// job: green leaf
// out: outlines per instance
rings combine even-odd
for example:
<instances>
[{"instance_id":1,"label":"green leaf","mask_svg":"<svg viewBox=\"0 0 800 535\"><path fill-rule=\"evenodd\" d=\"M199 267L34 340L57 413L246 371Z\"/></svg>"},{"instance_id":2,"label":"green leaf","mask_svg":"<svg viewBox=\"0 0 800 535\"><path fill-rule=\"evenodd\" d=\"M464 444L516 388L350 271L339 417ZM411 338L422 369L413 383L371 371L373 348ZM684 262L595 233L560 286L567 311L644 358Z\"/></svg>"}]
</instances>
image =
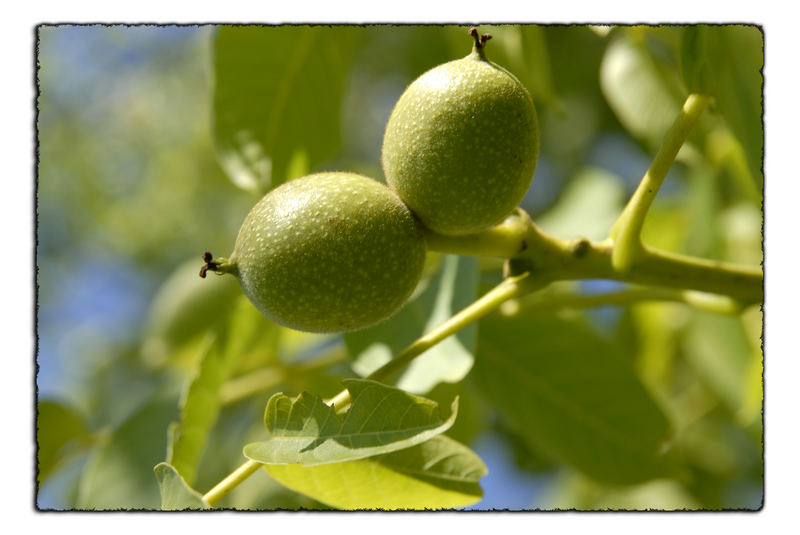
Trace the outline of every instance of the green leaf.
<instances>
[{"instance_id":1,"label":"green leaf","mask_svg":"<svg viewBox=\"0 0 800 535\"><path fill-rule=\"evenodd\" d=\"M682 78L690 93L699 93L709 95L714 95L716 83L714 78L713 67L710 60L708 48L709 44L709 32L714 30L705 25L693 25L682 28L680 56L680 66Z\"/></svg>"},{"instance_id":2,"label":"green leaf","mask_svg":"<svg viewBox=\"0 0 800 535\"><path fill-rule=\"evenodd\" d=\"M226 331L225 349L226 359L230 361L230 374L234 375L266 367L275 364L278 359L278 352L283 334L288 330L269 320L257 310L250 300L242 293L229 313Z\"/></svg>"},{"instance_id":3,"label":"green leaf","mask_svg":"<svg viewBox=\"0 0 800 535\"><path fill-rule=\"evenodd\" d=\"M210 275L204 279L199 277L199 271L203 263L199 255L195 258L185 261L172 272L160 287L152 301L148 315L141 352L146 363L153 365L159 365L175 357L176 350L182 345L201 336L207 331L225 320L241 292L239 285L234 277Z\"/></svg>"},{"instance_id":4,"label":"green leaf","mask_svg":"<svg viewBox=\"0 0 800 535\"><path fill-rule=\"evenodd\" d=\"M536 219L536 224L546 231L563 239L585 237L591 240L602 240L607 237L626 200L623 183L619 177L599 168L584 168L568 183L555 206Z\"/></svg>"},{"instance_id":5,"label":"green leaf","mask_svg":"<svg viewBox=\"0 0 800 535\"><path fill-rule=\"evenodd\" d=\"M690 89L706 92L716 98L715 106L722 114L743 147L747 157L749 170L760 190L762 180L761 172L763 141L762 106L762 92L763 78L761 72L764 62L763 35L757 26L733 25L716 26L698 25L684 29L681 54L683 76Z\"/></svg>"},{"instance_id":6,"label":"green leaf","mask_svg":"<svg viewBox=\"0 0 800 535\"><path fill-rule=\"evenodd\" d=\"M747 415L752 415L752 411L747 410L752 370L756 368L757 373L761 371L761 354L758 340L751 340L744 330L741 317L735 316L724 316L698 311L692 311L684 339L682 343L687 361L703 381L708 384L740 421Z\"/></svg>"},{"instance_id":7,"label":"green leaf","mask_svg":"<svg viewBox=\"0 0 800 535\"><path fill-rule=\"evenodd\" d=\"M555 90L549 53L543 27L539 25L522 25L520 29L521 45L525 60L526 68L519 71L523 73L520 78L536 99L540 99L547 105L554 105L557 97Z\"/></svg>"},{"instance_id":8,"label":"green leaf","mask_svg":"<svg viewBox=\"0 0 800 535\"><path fill-rule=\"evenodd\" d=\"M490 317L480 323L476 366L471 378L510 426L538 451L569 465L600 481L617 484L631 484L667 474L667 466L661 452L669 430L666 418L636 377L631 359L619 354L623 349L599 335L583 322L562 320L554 316L529 314L512 317Z\"/></svg>"},{"instance_id":9,"label":"green leaf","mask_svg":"<svg viewBox=\"0 0 800 535\"><path fill-rule=\"evenodd\" d=\"M304 392L294 400L283 394L276 394L269 400L265 414L265 424L272 436L269 440L245 445L244 452L246 457L264 464L283 464L300 463L307 466L355 460L410 447L430 439L451 427L457 415L458 397L453 400L450 418L443 420L437 403L373 381L352 379L343 381L353 400L342 422L332 408L324 403L320 397Z\"/></svg>"},{"instance_id":10,"label":"green leaf","mask_svg":"<svg viewBox=\"0 0 800 535\"><path fill-rule=\"evenodd\" d=\"M465 444L473 444L480 435L485 432L486 428L494 425L495 413L483 403L474 386L465 381L461 381L457 383L441 383L425 396L440 404L440 406L445 406L455 398L459 398L458 416L452 427L447 432L448 437Z\"/></svg>"},{"instance_id":11,"label":"green leaf","mask_svg":"<svg viewBox=\"0 0 800 535\"><path fill-rule=\"evenodd\" d=\"M274 478L287 487L333 507L345 509L446 509L470 505L482 499L482 491L478 482L489 470L475 453L465 446L443 435L438 435L430 440L412 447L387 454L354 461L308 467L296 464L284 465L267 465L263 468Z\"/></svg>"},{"instance_id":12,"label":"green leaf","mask_svg":"<svg viewBox=\"0 0 800 535\"><path fill-rule=\"evenodd\" d=\"M52 400L42 400L37 403L37 452L38 466L37 479L40 483L47 479L67 456L73 447L87 443L89 438L89 430L82 416L78 412L62 403Z\"/></svg>"},{"instance_id":13,"label":"green leaf","mask_svg":"<svg viewBox=\"0 0 800 535\"><path fill-rule=\"evenodd\" d=\"M108 437L104 444L96 449L87 463L81 475L76 503L76 509L114 510L119 509L160 509L159 487L153 477L152 467L162 461L167 444L164 430L176 416L177 398L170 396L164 398L158 397L136 411Z\"/></svg>"},{"instance_id":14,"label":"green leaf","mask_svg":"<svg viewBox=\"0 0 800 535\"><path fill-rule=\"evenodd\" d=\"M168 449L167 460L182 476L190 484L195 480L196 468L206 442L207 437L217 418L220 408L219 391L228 374L227 365L224 358L225 354L219 348L220 343L214 335L209 335L205 345L204 355L195 376L188 384L181 401L181 421L170 426L170 437Z\"/></svg>"},{"instance_id":15,"label":"green leaf","mask_svg":"<svg viewBox=\"0 0 800 535\"><path fill-rule=\"evenodd\" d=\"M264 318L245 296L240 296L227 318L228 322L218 333L208 332L201 351L203 355L192 377L187 384L181 402L181 420L170 427L170 438L167 459L189 484L194 484L197 466L206 445L207 439L218 417L222 402L222 387L244 358L252 359L251 353L256 352L262 365L267 363L270 357L275 358L278 339L278 326ZM258 363L252 361L247 363L250 367Z\"/></svg>"},{"instance_id":16,"label":"green leaf","mask_svg":"<svg viewBox=\"0 0 800 535\"><path fill-rule=\"evenodd\" d=\"M429 282L428 286L393 317L387 321L367 329L345 334L344 338L349 352L354 357L353 370L363 376L367 376L387 362L395 355L424 334L448 320L451 316L473 302L477 296L478 264L475 258L444 255L439 275ZM400 389L419 394L426 393L441 382L455 383L463 379L473 366L476 338L476 329L474 325L470 325L436 345L418 357L400 373L397 384Z\"/></svg>"},{"instance_id":17,"label":"green leaf","mask_svg":"<svg viewBox=\"0 0 800 535\"><path fill-rule=\"evenodd\" d=\"M153 468L160 488L162 501L161 506L162 511L163 510L209 509L210 507L203 499L201 494L190 487L189 486L174 467L167 463L160 463Z\"/></svg>"},{"instance_id":18,"label":"green leaf","mask_svg":"<svg viewBox=\"0 0 800 535\"><path fill-rule=\"evenodd\" d=\"M214 74L213 133L219 161L235 185L259 195L289 179L289 166L294 170L317 167L336 154L341 144L340 105L356 47L363 37L364 31L359 27L287 26L224 26L219 29L214 42Z\"/></svg>"},{"instance_id":19,"label":"green leaf","mask_svg":"<svg viewBox=\"0 0 800 535\"><path fill-rule=\"evenodd\" d=\"M659 146L665 133L670 127L678 113L686 96L681 88L679 76L675 73L660 66L662 61L656 59L648 48L645 39L634 29L618 35L607 47L600 68L600 83L601 89L612 110L625 128L634 136L648 143L651 149Z\"/></svg>"}]
</instances>

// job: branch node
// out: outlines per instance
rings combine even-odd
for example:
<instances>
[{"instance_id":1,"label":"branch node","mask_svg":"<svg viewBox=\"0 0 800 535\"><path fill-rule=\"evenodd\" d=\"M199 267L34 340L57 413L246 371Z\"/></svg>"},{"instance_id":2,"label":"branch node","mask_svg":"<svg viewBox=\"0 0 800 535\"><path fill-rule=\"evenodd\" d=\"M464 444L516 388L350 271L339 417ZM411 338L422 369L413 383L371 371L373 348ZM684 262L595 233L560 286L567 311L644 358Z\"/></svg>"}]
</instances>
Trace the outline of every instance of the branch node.
<instances>
[{"instance_id":1,"label":"branch node","mask_svg":"<svg viewBox=\"0 0 800 535\"><path fill-rule=\"evenodd\" d=\"M591 245L588 239L584 237L582 237L575 240L570 247L573 257L578 258L582 258L586 255L589 250Z\"/></svg>"}]
</instances>

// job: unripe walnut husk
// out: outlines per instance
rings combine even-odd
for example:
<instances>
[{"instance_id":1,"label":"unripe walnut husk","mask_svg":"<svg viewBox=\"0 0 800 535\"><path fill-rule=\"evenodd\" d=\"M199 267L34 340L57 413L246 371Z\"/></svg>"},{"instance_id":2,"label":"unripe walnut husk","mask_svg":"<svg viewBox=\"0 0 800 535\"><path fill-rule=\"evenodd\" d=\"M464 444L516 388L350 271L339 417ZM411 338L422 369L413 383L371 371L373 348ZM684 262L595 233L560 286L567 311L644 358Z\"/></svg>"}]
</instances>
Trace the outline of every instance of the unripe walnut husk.
<instances>
[{"instance_id":1,"label":"unripe walnut husk","mask_svg":"<svg viewBox=\"0 0 800 535\"><path fill-rule=\"evenodd\" d=\"M208 269L236 274L245 294L266 317L280 324L297 330L313 332L341 332L357 330L381 322L395 313L407 300L421 277L425 257L424 230L403 202L383 184L362 175L342 172L324 172L310 175L290 181L271 191L254 206L242 224L231 258L213 261L209 258L202 274Z\"/></svg>"},{"instance_id":2,"label":"unripe walnut husk","mask_svg":"<svg viewBox=\"0 0 800 535\"><path fill-rule=\"evenodd\" d=\"M513 74L486 59L484 46L486 36L479 40L476 35L476 43L471 54L464 58L443 64L424 73L407 88L396 104L387 123L382 147L382 165L387 182L427 227L440 234L463 235L487 228L500 222L516 208L527 192L535 170L538 155L539 135L537 115L529 92Z\"/></svg>"}]
</instances>

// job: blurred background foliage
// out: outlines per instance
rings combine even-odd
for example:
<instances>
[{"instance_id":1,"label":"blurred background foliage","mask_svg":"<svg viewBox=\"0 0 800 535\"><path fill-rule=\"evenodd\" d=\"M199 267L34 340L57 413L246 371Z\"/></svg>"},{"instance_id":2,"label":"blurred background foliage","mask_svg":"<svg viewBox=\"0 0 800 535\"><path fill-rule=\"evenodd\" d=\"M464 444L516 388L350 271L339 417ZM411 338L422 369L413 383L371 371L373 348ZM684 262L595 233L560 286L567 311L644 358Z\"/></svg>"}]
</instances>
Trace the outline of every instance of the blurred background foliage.
<instances>
[{"instance_id":1,"label":"blurred background foliage","mask_svg":"<svg viewBox=\"0 0 800 535\"><path fill-rule=\"evenodd\" d=\"M152 468L181 449L192 486L203 493L242 462L241 446L263 437L262 413L271 393L310 391L327 397L341 390L340 379L368 372L447 313L455 312L500 278L500 262L430 257L427 274L412 304L389 327L346 336L309 335L278 327L254 312L231 278L197 278L203 251L230 253L242 218L262 193L286 180L323 168L357 171L382 180L380 149L385 121L404 87L425 70L470 52L466 26L264 27L55 25L38 27L37 172L38 244L38 507L45 509L159 508L161 501ZM506 305L497 315L451 340L439 357L423 358L400 379L402 386L447 404L459 393L460 415L448 435L472 447L490 467L478 509L595 508L759 509L763 500L761 310L755 306L734 315L716 315L676 302L643 302L589 309L550 306L538 296ZM492 35L489 58L515 73L532 93L540 120L542 145L535 179L522 205L542 228L560 236L602 239L643 174L664 133L690 89L711 92L715 97L672 168L646 222L644 242L667 250L753 265L762 262L761 77L763 36L757 27L682 26L481 26ZM553 450L565 431L547 407L526 408L525 383L505 383L490 355L501 347L512 362L523 346L543 377L613 378L653 399L637 418L654 411L653 429L624 429L638 420L616 422L634 440L651 440L665 419L671 429L668 447L682 469L668 474L614 482L580 445L567 452ZM236 489L219 505L240 508L325 508L323 504L289 491L260 471ZM589 294L619 289L618 283L587 281L556 285L545 292ZM190 384L211 347L219 348L216 371ZM208 439L189 447L177 446L191 441L190 424ZM580 397L583 383L572 381L563 393ZM576 369L549 369L547 362L567 362ZM616 373L604 364L610 355L621 366ZM443 302L441 287L458 290Z\"/></svg>"}]
</instances>

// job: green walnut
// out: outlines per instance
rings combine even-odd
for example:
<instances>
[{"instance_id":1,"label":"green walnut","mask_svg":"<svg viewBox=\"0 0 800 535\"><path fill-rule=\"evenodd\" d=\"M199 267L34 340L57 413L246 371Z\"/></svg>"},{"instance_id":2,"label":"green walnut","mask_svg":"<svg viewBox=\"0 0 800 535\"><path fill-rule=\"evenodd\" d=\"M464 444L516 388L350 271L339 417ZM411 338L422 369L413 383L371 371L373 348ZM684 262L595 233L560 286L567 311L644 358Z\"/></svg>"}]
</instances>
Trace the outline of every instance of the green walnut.
<instances>
[{"instance_id":1,"label":"green walnut","mask_svg":"<svg viewBox=\"0 0 800 535\"><path fill-rule=\"evenodd\" d=\"M475 44L471 54L464 58L446 63L429 70L414 81L399 98L388 120L382 147L382 164L387 182L428 228L441 234L458 235L474 232L498 224L513 211L527 192L534 173L538 154L539 137L537 116L530 93L515 76L486 58L484 45L490 35L477 36L477 30L471 29Z\"/></svg>"},{"instance_id":2,"label":"green walnut","mask_svg":"<svg viewBox=\"0 0 800 535\"><path fill-rule=\"evenodd\" d=\"M313 332L341 332L357 330L385 320L403 306L421 277L426 252L423 229L406 206L389 188L373 179L353 173L325 172L310 175L287 182L268 193L249 212L239 232L232 255L227 259L214 259L206 252L201 277L209 270L235 274L246 295L265 316L280 324L297 330Z\"/></svg>"}]
</instances>

